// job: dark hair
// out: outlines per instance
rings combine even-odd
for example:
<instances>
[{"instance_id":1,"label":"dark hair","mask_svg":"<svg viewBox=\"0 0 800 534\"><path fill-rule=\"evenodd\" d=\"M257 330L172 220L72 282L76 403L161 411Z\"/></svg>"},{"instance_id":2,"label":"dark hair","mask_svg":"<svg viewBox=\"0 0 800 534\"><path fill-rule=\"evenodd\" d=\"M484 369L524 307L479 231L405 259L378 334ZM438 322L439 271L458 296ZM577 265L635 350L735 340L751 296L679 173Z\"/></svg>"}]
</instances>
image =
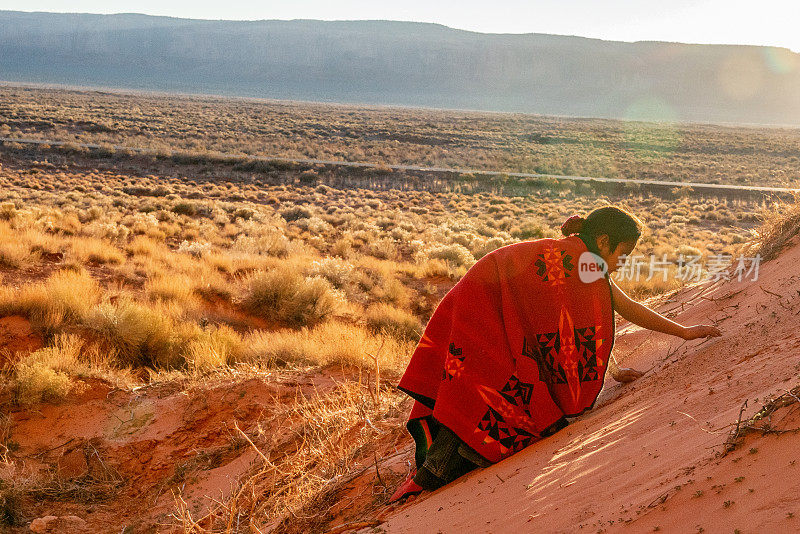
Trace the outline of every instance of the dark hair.
<instances>
[{"instance_id":1,"label":"dark hair","mask_svg":"<svg viewBox=\"0 0 800 534\"><path fill-rule=\"evenodd\" d=\"M561 230L563 235L568 236L576 233L594 243L597 237L601 235L608 235L610 250L615 250L619 243L626 242L636 243L641 235L644 225L640 219L623 209L613 206L606 206L593 210L586 218L576 215L572 216L563 223Z\"/></svg>"}]
</instances>

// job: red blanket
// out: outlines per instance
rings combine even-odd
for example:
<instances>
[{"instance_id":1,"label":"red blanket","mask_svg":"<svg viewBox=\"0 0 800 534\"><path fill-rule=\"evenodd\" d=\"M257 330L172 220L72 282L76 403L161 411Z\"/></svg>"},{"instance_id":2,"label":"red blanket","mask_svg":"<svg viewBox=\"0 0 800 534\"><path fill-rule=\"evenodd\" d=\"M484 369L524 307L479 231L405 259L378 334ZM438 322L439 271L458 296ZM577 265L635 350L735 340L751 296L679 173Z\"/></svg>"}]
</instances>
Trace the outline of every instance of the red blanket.
<instances>
[{"instance_id":1,"label":"red blanket","mask_svg":"<svg viewBox=\"0 0 800 534\"><path fill-rule=\"evenodd\" d=\"M592 407L601 389L614 338L613 304L607 275L589 283L582 282L579 276L579 256L588 250L581 238L576 235L560 239L543 239L510 245L494 251L477 262L443 299L430 320L398 387L416 400L410 420L432 417L439 423L449 428L467 444L490 462L496 462L518 451L564 423L564 417L577 415Z\"/></svg>"}]
</instances>

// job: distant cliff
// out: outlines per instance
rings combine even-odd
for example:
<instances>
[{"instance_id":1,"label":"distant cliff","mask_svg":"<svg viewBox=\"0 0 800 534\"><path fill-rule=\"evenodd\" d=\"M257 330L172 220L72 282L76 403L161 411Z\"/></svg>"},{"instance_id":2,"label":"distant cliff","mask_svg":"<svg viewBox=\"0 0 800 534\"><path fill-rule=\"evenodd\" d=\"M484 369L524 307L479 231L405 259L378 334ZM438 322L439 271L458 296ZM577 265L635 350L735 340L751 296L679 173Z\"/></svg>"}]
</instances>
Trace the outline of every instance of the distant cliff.
<instances>
[{"instance_id":1,"label":"distant cliff","mask_svg":"<svg viewBox=\"0 0 800 534\"><path fill-rule=\"evenodd\" d=\"M330 22L306 20L237 22L192 20L129 14L105 15L30 13L0 11L0 80L106 86L152 90L205 93L287 99L407 105L586 116L670 119L698 121L800 125L800 56L786 49L748 46L696 45L656 42L627 43L540 34L486 34L457 30L434 24L381 21Z\"/></svg>"}]
</instances>

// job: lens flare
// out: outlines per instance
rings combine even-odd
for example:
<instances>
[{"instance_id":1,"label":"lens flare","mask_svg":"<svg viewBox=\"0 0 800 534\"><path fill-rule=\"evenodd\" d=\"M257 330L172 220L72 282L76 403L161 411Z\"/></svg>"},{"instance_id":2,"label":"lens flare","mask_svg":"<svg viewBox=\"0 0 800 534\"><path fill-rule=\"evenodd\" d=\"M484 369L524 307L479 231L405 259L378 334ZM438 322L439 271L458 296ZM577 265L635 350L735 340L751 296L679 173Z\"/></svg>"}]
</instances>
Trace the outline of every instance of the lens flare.
<instances>
[{"instance_id":1,"label":"lens flare","mask_svg":"<svg viewBox=\"0 0 800 534\"><path fill-rule=\"evenodd\" d=\"M624 117L627 120L643 121L664 123L662 122L676 122L678 118L677 114L670 104L661 99L656 97L648 96L639 99L630 104L626 110Z\"/></svg>"},{"instance_id":2,"label":"lens flare","mask_svg":"<svg viewBox=\"0 0 800 534\"><path fill-rule=\"evenodd\" d=\"M763 50L763 53L767 67L774 73L779 74L788 74L796 71L800 63L800 54L795 53L785 48L769 47Z\"/></svg>"},{"instance_id":3,"label":"lens flare","mask_svg":"<svg viewBox=\"0 0 800 534\"><path fill-rule=\"evenodd\" d=\"M626 153L643 162L657 163L673 156L681 142L681 136L677 127L678 115L674 108L662 99L653 96L649 96L638 99L629 105L624 115L626 121L624 131L624 141L623 148Z\"/></svg>"}]
</instances>

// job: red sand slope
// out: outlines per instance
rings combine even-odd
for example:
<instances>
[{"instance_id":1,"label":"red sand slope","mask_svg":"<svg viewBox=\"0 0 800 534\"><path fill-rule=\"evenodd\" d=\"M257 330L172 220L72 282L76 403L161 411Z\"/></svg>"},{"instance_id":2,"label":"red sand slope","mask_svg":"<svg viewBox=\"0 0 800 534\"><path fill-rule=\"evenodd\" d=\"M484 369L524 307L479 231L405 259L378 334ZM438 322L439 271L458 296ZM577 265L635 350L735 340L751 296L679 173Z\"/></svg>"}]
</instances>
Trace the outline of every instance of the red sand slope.
<instances>
[{"instance_id":1,"label":"red sand slope","mask_svg":"<svg viewBox=\"0 0 800 534\"><path fill-rule=\"evenodd\" d=\"M630 326L621 329L614 352L621 364L648 371L640 380L624 386L609 379L595 409L559 433L490 468L478 471L393 513L383 526L388 532L728 532L800 532L800 433L771 435L751 434L743 445L724 457L721 453L731 425L737 421L742 404L747 400L744 419L759 411L766 397L780 395L800 382L800 249L796 241L778 259L761 265L759 280L709 282L681 290L657 308L660 312L675 311L675 320L684 324L716 322L725 334L721 338L687 341ZM800 403L775 412L771 422L779 429L800 427Z\"/></svg>"},{"instance_id":2,"label":"red sand slope","mask_svg":"<svg viewBox=\"0 0 800 534\"><path fill-rule=\"evenodd\" d=\"M204 516L212 498L223 500L258 460L256 452L236 438L235 421L249 431L257 421L271 421L271 415L296 402L298 395L326 394L340 378L334 369L301 376L277 372L272 377L222 378L194 384L188 390L179 382L154 383L131 391L116 389L101 379L74 380L72 394L63 402L16 409L9 414L13 422L12 440L19 445L13 457L17 472L0 474L19 478L56 471L61 488L84 487L89 498L59 498L31 503L26 524L12 532L28 532L28 521L34 517L75 515L85 520L85 533L119 532L124 527L132 528L131 532L173 532L171 516L177 509L173 491L179 490L195 519ZM303 437L293 430L293 422L285 421L274 433L271 452L278 457Z\"/></svg>"}]
</instances>

